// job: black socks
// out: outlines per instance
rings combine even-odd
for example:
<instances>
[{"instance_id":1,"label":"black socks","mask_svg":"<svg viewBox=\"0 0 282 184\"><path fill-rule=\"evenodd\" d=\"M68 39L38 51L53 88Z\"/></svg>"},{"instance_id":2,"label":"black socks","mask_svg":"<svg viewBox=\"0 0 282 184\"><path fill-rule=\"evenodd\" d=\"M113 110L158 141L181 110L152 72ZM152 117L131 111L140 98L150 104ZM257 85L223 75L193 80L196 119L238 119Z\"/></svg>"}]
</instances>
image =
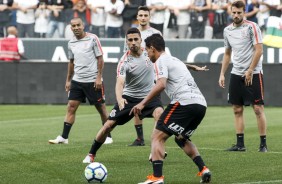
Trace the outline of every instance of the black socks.
<instances>
[{"instance_id":1,"label":"black socks","mask_svg":"<svg viewBox=\"0 0 282 184\"><path fill-rule=\"evenodd\" d=\"M65 122L64 123L64 124L62 136L64 139L68 139L68 136L72 126L72 124Z\"/></svg>"},{"instance_id":2,"label":"black socks","mask_svg":"<svg viewBox=\"0 0 282 184\"><path fill-rule=\"evenodd\" d=\"M244 147L244 134L236 134L237 138L237 146L242 147Z\"/></svg>"},{"instance_id":3,"label":"black socks","mask_svg":"<svg viewBox=\"0 0 282 184\"><path fill-rule=\"evenodd\" d=\"M205 164L202 158L200 157L202 156L196 156L193 160L196 165L197 165L200 172L201 172L203 168L205 165Z\"/></svg>"},{"instance_id":4,"label":"black socks","mask_svg":"<svg viewBox=\"0 0 282 184\"><path fill-rule=\"evenodd\" d=\"M163 161L159 160L154 161L152 162L153 168L153 175L156 177L161 177L162 175Z\"/></svg>"},{"instance_id":5,"label":"black socks","mask_svg":"<svg viewBox=\"0 0 282 184\"><path fill-rule=\"evenodd\" d=\"M137 133L138 139L143 140L144 140L143 132L143 128L142 124L138 125L135 125L135 128Z\"/></svg>"},{"instance_id":6,"label":"black socks","mask_svg":"<svg viewBox=\"0 0 282 184\"><path fill-rule=\"evenodd\" d=\"M104 143L97 142L95 139L91 147L91 149L89 153L95 155L96 155L96 153L102 145Z\"/></svg>"}]
</instances>

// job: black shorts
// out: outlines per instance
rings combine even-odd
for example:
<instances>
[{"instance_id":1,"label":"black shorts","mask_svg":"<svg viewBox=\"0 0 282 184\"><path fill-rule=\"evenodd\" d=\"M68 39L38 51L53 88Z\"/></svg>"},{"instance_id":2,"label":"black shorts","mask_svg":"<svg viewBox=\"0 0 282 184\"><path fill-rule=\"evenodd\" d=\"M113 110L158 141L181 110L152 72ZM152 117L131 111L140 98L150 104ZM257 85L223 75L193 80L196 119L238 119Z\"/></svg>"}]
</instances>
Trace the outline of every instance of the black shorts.
<instances>
[{"instance_id":1,"label":"black shorts","mask_svg":"<svg viewBox=\"0 0 282 184\"><path fill-rule=\"evenodd\" d=\"M162 131L170 136L173 135L177 136L182 135L183 138L190 140L190 138L201 122L205 115L206 111L206 107L198 104L193 104L181 106L179 102L174 103L176 104L169 104L161 116L158 122L157 121L156 129Z\"/></svg>"},{"instance_id":2,"label":"black shorts","mask_svg":"<svg viewBox=\"0 0 282 184\"><path fill-rule=\"evenodd\" d=\"M120 111L117 102L111 111L108 119L116 121L115 125L122 125L126 123L131 120L134 116L133 114L129 115L130 112L132 108L143 100L143 99L128 97L130 96L123 95L123 98L127 100L127 104L125 104L125 108ZM141 119L145 118L146 117L152 117L154 110L159 107L163 108L160 98L156 97L146 105L144 109L142 110L142 114L138 117Z\"/></svg>"},{"instance_id":3,"label":"black shorts","mask_svg":"<svg viewBox=\"0 0 282 184\"><path fill-rule=\"evenodd\" d=\"M259 105L263 105L264 103L264 89L263 76L260 72L260 74L253 74L253 78L252 85L250 86L246 86L245 83L245 77L244 77L237 75L231 74L230 78L229 91L228 98L228 102L233 105L243 105L247 106L253 104Z\"/></svg>"},{"instance_id":4,"label":"black shorts","mask_svg":"<svg viewBox=\"0 0 282 184\"><path fill-rule=\"evenodd\" d=\"M84 103L86 102L86 97L91 105L95 105L105 103L104 86L102 83L102 89L100 90L96 90L94 87L94 82L88 83L83 83L75 81L72 80L71 83L70 92L69 90L68 100L76 100L81 102Z\"/></svg>"}]
</instances>

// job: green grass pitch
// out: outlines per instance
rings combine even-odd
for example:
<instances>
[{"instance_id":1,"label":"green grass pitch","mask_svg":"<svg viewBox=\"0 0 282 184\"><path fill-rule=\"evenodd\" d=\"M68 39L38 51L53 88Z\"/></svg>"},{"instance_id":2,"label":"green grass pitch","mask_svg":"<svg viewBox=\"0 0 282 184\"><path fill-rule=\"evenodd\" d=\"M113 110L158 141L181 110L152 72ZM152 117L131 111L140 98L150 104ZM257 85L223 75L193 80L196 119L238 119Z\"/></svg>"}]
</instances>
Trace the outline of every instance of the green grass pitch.
<instances>
[{"instance_id":1,"label":"green grass pitch","mask_svg":"<svg viewBox=\"0 0 282 184\"><path fill-rule=\"evenodd\" d=\"M68 145L49 145L48 140L54 138L62 132L66 105L0 105L0 183L7 184L46 184L72 184L87 183L84 177L84 169L86 165L81 162L88 152L95 136L101 125L100 117L94 107L83 105L78 109L76 121L70 134ZM235 143L234 121L231 107L208 107L207 113L202 123L191 138L198 148L202 156L212 173L212 184L243 184L282 183L282 140L281 142L282 132L281 116L282 108L265 107L268 124L267 139L269 153L258 153L259 137L255 117L251 107L245 108L245 119L246 123L245 136L245 144L248 150L244 153L228 152L223 150ZM144 130L146 146L142 147L128 147L127 145L134 140L136 135L132 121L123 126L118 127L112 132L114 143L110 145L104 145L97 154L96 161L103 163L108 168L108 178L105 183L112 184L135 184L145 180L146 176L152 173L152 168L148 160L150 149L150 136L153 126L153 118L144 120ZM171 137L166 144L166 149L168 156L164 162L165 184L190 184L199 183L200 178L196 176L197 169L193 162L179 149Z\"/></svg>"}]
</instances>

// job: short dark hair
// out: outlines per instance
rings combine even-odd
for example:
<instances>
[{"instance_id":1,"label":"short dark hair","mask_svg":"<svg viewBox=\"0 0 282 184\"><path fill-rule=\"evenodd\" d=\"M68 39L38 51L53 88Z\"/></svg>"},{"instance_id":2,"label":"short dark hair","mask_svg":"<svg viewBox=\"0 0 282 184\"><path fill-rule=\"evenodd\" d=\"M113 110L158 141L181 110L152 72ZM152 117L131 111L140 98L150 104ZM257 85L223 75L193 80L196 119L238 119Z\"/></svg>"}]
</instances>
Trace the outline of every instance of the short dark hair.
<instances>
[{"instance_id":1,"label":"short dark hair","mask_svg":"<svg viewBox=\"0 0 282 184\"><path fill-rule=\"evenodd\" d=\"M232 7L241 8L243 8L244 13L245 12L245 8L246 6L244 2L240 0L236 0L238 1L234 1L231 5L231 10L232 8Z\"/></svg>"},{"instance_id":2,"label":"short dark hair","mask_svg":"<svg viewBox=\"0 0 282 184\"><path fill-rule=\"evenodd\" d=\"M139 6L138 9L137 13L142 10L143 11L148 11L150 15L150 9L146 6Z\"/></svg>"},{"instance_id":3,"label":"short dark hair","mask_svg":"<svg viewBox=\"0 0 282 184\"><path fill-rule=\"evenodd\" d=\"M127 36L129 34L135 34L135 33L139 34L140 38L141 37L141 33L140 33L139 29L138 29L134 27L129 29L128 28L126 35Z\"/></svg>"},{"instance_id":4,"label":"short dark hair","mask_svg":"<svg viewBox=\"0 0 282 184\"><path fill-rule=\"evenodd\" d=\"M84 23L80 17L74 17L76 18L72 18L70 21L70 25L73 20L77 20L81 21L82 25L84 25Z\"/></svg>"},{"instance_id":5,"label":"short dark hair","mask_svg":"<svg viewBox=\"0 0 282 184\"><path fill-rule=\"evenodd\" d=\"M156 33L150 36L145 39L146 47L150 47L153 46L156 50L160 52L160 51L164 51L165 49L165 43L163 38L160 34Z\"/></svg>"}]
</instances>

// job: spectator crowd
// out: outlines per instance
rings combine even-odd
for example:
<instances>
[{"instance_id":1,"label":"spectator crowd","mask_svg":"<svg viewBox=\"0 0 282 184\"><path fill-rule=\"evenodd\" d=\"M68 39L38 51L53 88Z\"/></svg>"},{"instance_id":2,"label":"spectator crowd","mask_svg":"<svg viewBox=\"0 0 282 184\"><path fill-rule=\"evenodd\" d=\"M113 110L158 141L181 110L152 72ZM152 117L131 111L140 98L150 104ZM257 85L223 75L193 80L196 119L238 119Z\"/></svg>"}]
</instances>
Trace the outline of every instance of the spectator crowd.
<instances>
[{"instance_id":1,"label":"spectator crowd","mask_svg":"<svg viewBox=\"0 0 282 184\"><path fill-rule=\"evenodd\" d=\"M72 34L69 23L72 18L79 17L82 19L85 25L85 31L93 33L102 38L123 38L128 28L137 26L136 14L138 6L148 6L151 12L150 26L158 30L163 34L165 38L178 38L182 39L193 38L212 38L219 39L223 38L223 28L232 22L231 17L230 6L231 0L0 0L0 37L4 37L8 36L7 29L10 25L18 28L18 37L23 38L27 37L32 38L69 38ZM258 23L264 33L268 17L273 16L281 17L282 4L281 0L246 0L246 19Z\"/></svg>"}]
</instances>

